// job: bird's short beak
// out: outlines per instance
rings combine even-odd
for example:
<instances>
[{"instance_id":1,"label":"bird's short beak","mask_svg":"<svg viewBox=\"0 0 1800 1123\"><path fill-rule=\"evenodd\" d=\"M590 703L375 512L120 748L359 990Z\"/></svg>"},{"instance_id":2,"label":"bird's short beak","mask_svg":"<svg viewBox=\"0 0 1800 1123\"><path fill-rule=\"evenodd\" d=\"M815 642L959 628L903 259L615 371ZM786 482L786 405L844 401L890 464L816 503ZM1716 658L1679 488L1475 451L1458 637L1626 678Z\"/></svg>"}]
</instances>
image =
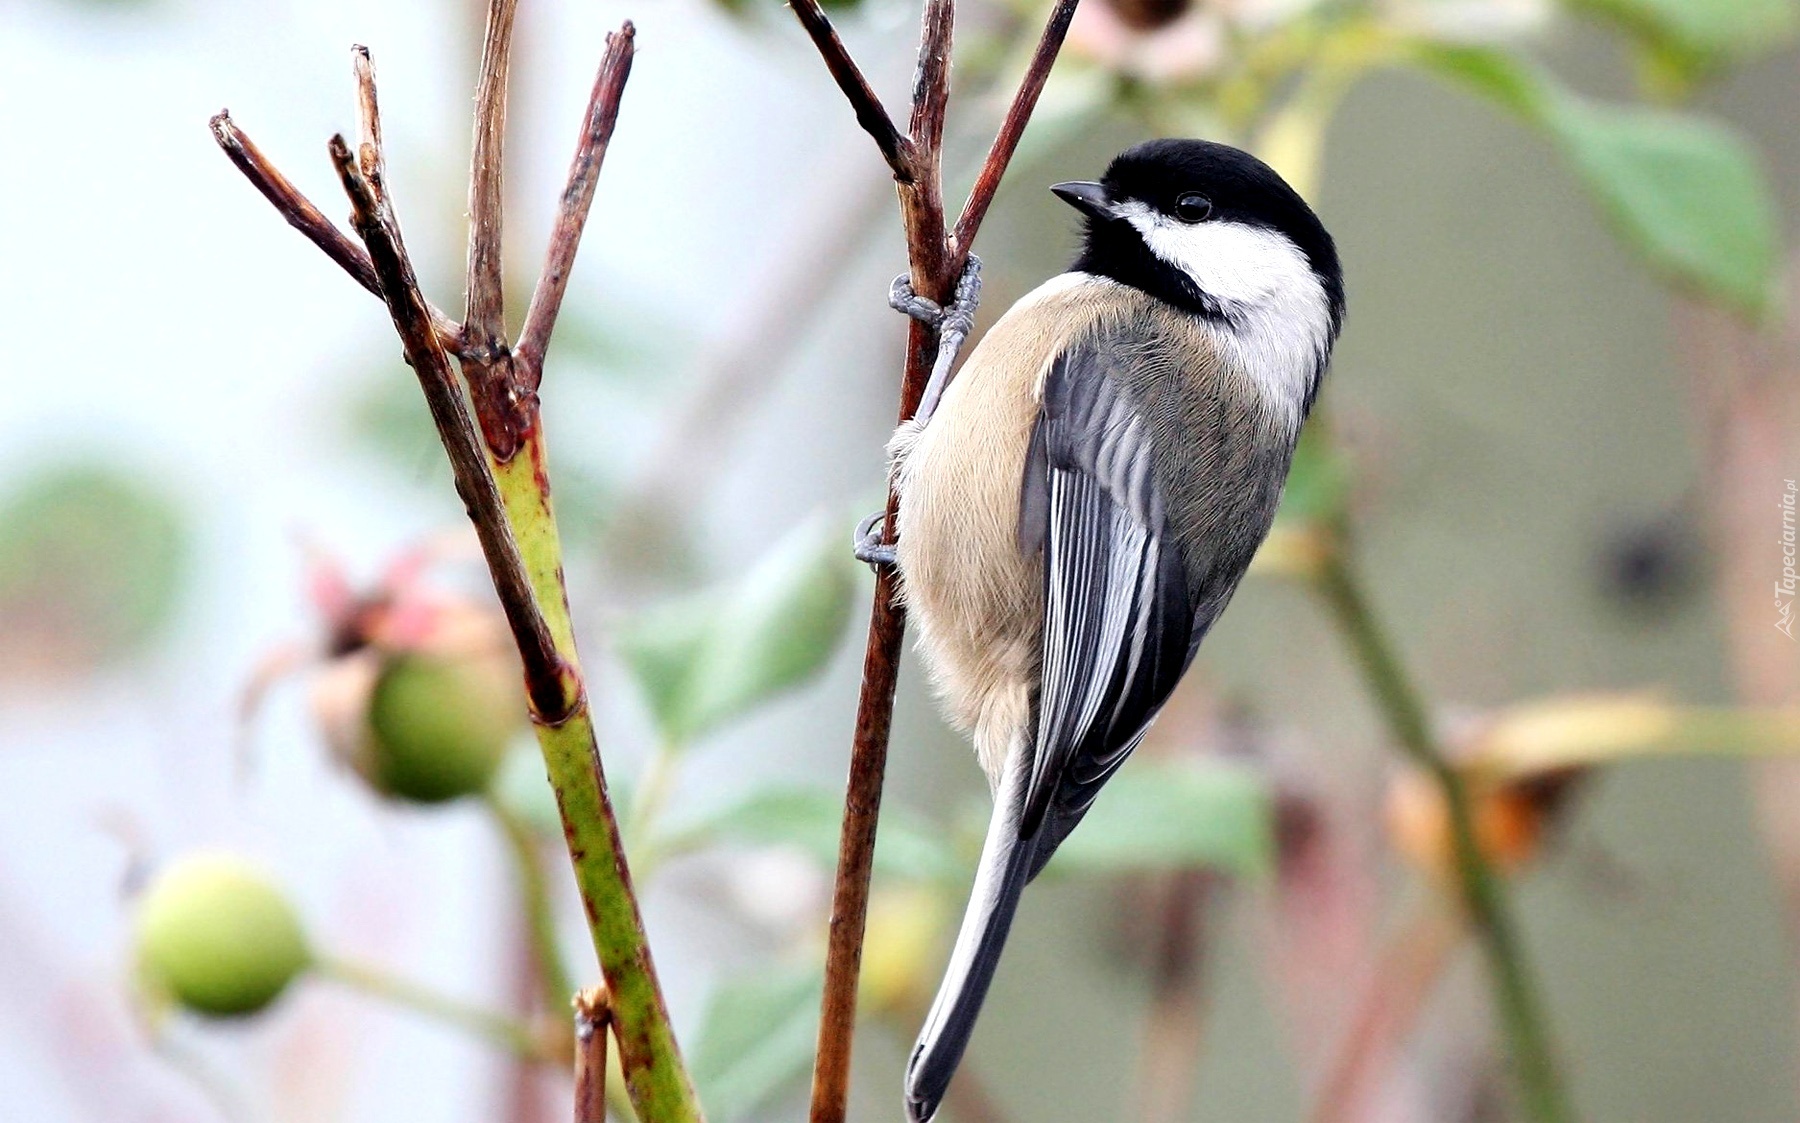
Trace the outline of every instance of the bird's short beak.
<instances>
[{"instance_id":1,"label":"bird's short beak","mask_svg":"<svg viewBox=\"0 0 1800 1123\"><path fill-rule=\"evenodd\" d=\"M1102 183L1087 181L1070 181L1052 185L1050 190L1066 202L1091 217L1102 220L1112 220L1119 217L1116 206L1111 200L1107 189Z\"/></svg>"}]
</instances>

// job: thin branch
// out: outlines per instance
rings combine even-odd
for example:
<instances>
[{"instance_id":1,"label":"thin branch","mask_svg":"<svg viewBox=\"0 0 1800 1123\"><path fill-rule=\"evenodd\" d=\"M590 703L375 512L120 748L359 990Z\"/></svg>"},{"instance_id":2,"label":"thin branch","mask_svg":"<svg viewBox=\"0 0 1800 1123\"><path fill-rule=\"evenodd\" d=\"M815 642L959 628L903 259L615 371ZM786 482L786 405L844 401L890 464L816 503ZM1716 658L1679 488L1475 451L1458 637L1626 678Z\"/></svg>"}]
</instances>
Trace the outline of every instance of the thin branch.
<instances>
[{"instance_id":1,"label":"thin branch","mask_svg":"<svg viewBox=\"0 0 1800 1123\"><path fill-rule=\"evenodd\" d=\"M635 26L628 20L617 33L610 33L590 99L586 120L561 197L543 271L538 278L515 353L517 376L524 391L535 391L541 383L542 366L597 186L599 176L616 123L624 88L633 62Z\"/></svg>"},{"instance_id":2,"label":"thin branch","mask_svg":"<svg viewBox=\"0 0 1800 1123\"><path fill-rule=\"evenodd\" d=\"M305 236L360 285L378 297L383 294L368 252L349 238L282 174L230 117L228 111L222 111L211 119L210 126L217 143L236 167L295 229ZM430 320L440 346L454 350L462 328L435 308L429 308Z\"/></svg>"},{"instance_id":3,"label":"thin branch","mask_svg":"<svg viewBox=\"0 0 1800 1123\"><path fill-rule=\"evenodd\" d=\"M1142 1123L1179 1123L1192 1117L1197 1081L1197 1063L1205 1033L1206 967L1219 875L1204 869L1183 869L1153 880L1151 904L1160 905L1151 973L1151 1003L1140 1045L1134 1116Z\"/></svg>"},{"instance_id":4,"label":"thin branch","mask_svg":"<svg viewBox=\"0 0 1800 1123\"><path fill-rule=\"evenodd\" d=\"M604 988L591 988L578 993L574 1000L575 1045L575 1086L574 1123L606 1123L607 1040L611 1019L609 998Z\"/></svg>"},{"instance_id":5,"label":"thin branch","mask_svg":"<svg viewBox=\"0 0 1800 1123\"><path fill-rule=\"evenodd\" d=\"M922 16L920 43L915 74L909 134L916 155L940 158L950 90L950 69L955 13L955 0L927 0Z\"/></svg>"},{"instance_id":6,"label":"thin branch","mask_svg":"<svg viewBox=\"0 0 1800 1123\"><path fill-rule=\"evenodd\" d=\"M487 805L508 846L529 929L530 945L546 1009L554 1011L572 995L573 988L557 937L554 907L546 880L538 841L530 826L511 810L503 800L490 794L487 799Z\"/></svg>"},{"instance_id":7,"label":"thin branch","mask_svg":"<svg viewBox=\"0 0 1800 1123\"><path fill-rule=\"evenodd\" d=\"M899 183L911 183L915 177L910 140L901 135L887 111L861 71L848 52L817 0L790 0L790 6L823 58L829 71L855 112L858 123L871 136Z\"/></svg>"},{"instance_id":8,"label":"thin branch","mask_svg":"<svg viewBox=\"0 0 1800 1123\"><path fill-rule=\"evenodd\" d=\"M372 59L366 46L358 44L353 47L353 68L357 84L360 131L358 157L360 170L374 191L378 199L386 199L385 158L375 77Z\"/></svg>"},{"instance_id":9,"label":"thin branch","mask_svg":"<svg viewBox=\"0 0 1800 1123\"><path fill-rule=\"evenodd\" d=\"M905 622L894 571L883 566L877 574L848 776L829 931L822 1006L809 1116L811 1123L843 1123L846 1117L859 976L879 813ZM972 199L978 209L959 223L960 243L953 247L947 235L941 184L942 144L949 94L955 0L926 0L907 138L896 137L891 121L814 0L790 0L794 10L895 175L914 291L942 303L950 297L988 204L1017 142L1003 131ZM915 320L909 330L898 412L902 422L915 415L937 354L936 334ZM1006 127L1021 134L1066 28L1068 14L1059 7L1015 103ZM883 529L884 541L892 543L899 499L890 486Z\"/></svg>"},{"instance_id":10,"label":"thin branch","mask_svg":"<svg viewBox=\"0 0 1800 1123\"><path fill-rule=\"evenodd\" d=\"M475 353L496 356L505 354L504 304L502 270L503 154L512 31L518 0L490 0L476 96L469 193L470 223L466 289L465 342Z\"/></svg>"},{"instance_id":11,"label":"thin branch","mask_svg":"<svg viewBox=\"0 0 1800 1123\"><path fill-rule=\"evenodd\" d=\"M1358 1001L1314 1095L1309 1117L1313 1123L1350 1123L1366 1117L1383 1080L1389 1077L1393 1058L1399 1053L1466 931L1461 919L1434 901L1435 906L1411 919L1390 943Z\"/></svg>"},{"instance_id":12,"label":"thin branch","mask_svg":"<svg viewBox=\"0 0 1800 1123\"><path fill-rule=\"evenodd\" d=\"M210 126L216 141L231 161L292 226L303 234L356 281L374 295L381 296L380 285L367 252L348 238L272 164L248 136L239 129L225 109L211 118Z\"/></svg>"},{"instance_id":13,"label":"thin branch","mask_svg":"<svg viewBox=\"0 0 1800 1123\"><path fill-rule=\"evenodd\" d=\"M1059 0L1051 14L1029 64L1024 80L1018 89L961 213L952 236L952 254L955 268L959 271L1033 113L1064 40L1079 0Z\"/></svg>"},{"instance_id":14,"label":"thin branch","mask_svg":"<svg viewBox=\"0 0 1800 1123\"><path fill-rule=\"evenodd\" d=\"M543 1042L528 1024L503 1014L477 1007L417 983L391 975L378 968L333 957L320 957L313 967L320 975L353 989L480 1037L522 1058L549 1062Z\"/></svg>"},{"instance_id":15,"label":"thin branch","mask_svg":"<svg viewBox=\"0 0 1800 1123\"><path fill-rule=\"evenodd\" d=\"M507 521L504 502L487 464L480 437L465 408L461 387L431 326L429 313L389 205L373 191L341 134L330 140L330 155L353 205L352 222L365 243L408 362L416 372L450 461L458 492L469 509L502 606L523 660L528 694L536 714L553 722L565 714L563 668Z\"/></svg>"},{"instance_id":16,"label":"thin branch","mask_svg":"<svg viewBox=\"0 0 1800 1123\"><path fill-rule=\"evenodd\" d=\"M1349 561L1340 530L1337 546L1329 552L1317 576L1317 586L1345 635L1396 741L1407 756L1430 774L1441 792L1450 816L1455 865L1465 909L1484 948L1524 1112L1537 1123L1569 1123L1575 1118L1556 1066L1539 999L1503 886L1478 845L1467 787L1461 772L1451 763L1432 727L1424 702L1370 606Z\"/></svg>"}]
</instances>

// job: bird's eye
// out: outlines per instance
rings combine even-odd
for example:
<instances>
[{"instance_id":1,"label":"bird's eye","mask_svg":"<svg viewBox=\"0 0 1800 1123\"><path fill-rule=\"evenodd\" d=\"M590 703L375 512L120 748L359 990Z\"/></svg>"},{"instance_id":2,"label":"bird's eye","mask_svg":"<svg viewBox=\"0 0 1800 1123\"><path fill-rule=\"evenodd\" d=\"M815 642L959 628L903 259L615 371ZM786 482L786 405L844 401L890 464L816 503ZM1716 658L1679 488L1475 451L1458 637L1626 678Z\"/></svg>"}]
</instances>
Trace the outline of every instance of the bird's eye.
<instances>
[{"instance_id":1,"label":"bird's eye","mask_svg":"<svg viewBox=\"0 0 1800 1123\"><path fill-rule=\"evenodd\" d=\"M1174 216L1184 223L1198 223L1206 220L1212 214L1213 206L1211 200L1205 195L1194 192L1181 194L1176 200L1173 210Z\"/></svg>"}]
</instances>

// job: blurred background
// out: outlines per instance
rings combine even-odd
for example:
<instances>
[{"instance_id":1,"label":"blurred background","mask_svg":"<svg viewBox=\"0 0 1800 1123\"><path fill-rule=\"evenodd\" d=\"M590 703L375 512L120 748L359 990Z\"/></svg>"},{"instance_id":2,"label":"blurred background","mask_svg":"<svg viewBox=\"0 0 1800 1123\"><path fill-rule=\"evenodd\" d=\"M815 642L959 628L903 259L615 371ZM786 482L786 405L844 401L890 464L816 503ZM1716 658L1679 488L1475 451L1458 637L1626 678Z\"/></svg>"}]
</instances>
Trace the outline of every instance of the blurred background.
<instances>
[{"instance_id":1,"label":"blurred background","mask_svg":"<svg viewBox=\"0 0 1800 1123\"><path fill-rule=\"evenodd\" d=\"M1254 146L1305 191L1341 245L1350 319L1279 529L1163 722L1027 901L948 1115L960 1123L1042 1120L1448 1122L1512 1119L1481 963L1446 900L1443 809L1400 759L1318 584L1320 556L1344 556L1476 787L1482 840L1516 892L1527 950L1580 1117L1610 1123L1766 1122L1800 1117L1800 770L1800 652L1790 635L1793 477L1800 474L1800 351L1788 322L1782 230L1800 205L1800 80L1790 0L1088 0L982 236L987 321L1070 258L1075 216L1046 192L1147 135L1205 135ZM536 1121L568 1117L553 974L596 981L540 763L519 721L512 657L444 461L382 308L283 224L217 152L205 123L222 106L329 215L344 214L322 142L355 124L347 46L368 43L381 73L392 191L430 296L460 307L470 98L485 6L470 0L224 5L198 0L0 0L0 301L13 324L0 427L0 1114L21 1120ZM883 294L905 261L886 171L788 13L772 0L526 1L519 17L508 172L509 297L528 293L606 30L633 18L640 49L543 390L567 568L606 758L675 1022L715 1123L800 1117L832 860L871 580L847 554L853 524L879 504L904 328ZM938 718L911 657L903 673L864 981L854 1115L899 1119L898 1075L959 915L988 800L972 755ZM965 0L960 9L946 194L960 201L1043 18L1039 3ZM832 14L891 107L903 104L918 19L911 2L848 0ZM225 931L254 936L252 962L217 952Z\"/></svg>"}]
</instances>

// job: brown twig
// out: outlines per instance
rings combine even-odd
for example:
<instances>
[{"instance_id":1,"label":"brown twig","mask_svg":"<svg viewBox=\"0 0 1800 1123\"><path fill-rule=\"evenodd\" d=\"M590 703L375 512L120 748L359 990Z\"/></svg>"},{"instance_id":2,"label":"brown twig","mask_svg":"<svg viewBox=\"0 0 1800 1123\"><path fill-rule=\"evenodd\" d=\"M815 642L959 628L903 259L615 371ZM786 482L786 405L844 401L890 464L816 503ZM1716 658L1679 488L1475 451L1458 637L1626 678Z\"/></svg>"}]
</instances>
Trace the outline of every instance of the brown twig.
<instances>
[{"instance_id":1,"label":"brown twig","mask_svg":"<svg viewBox=\"0 0 1800 1123\"><path fill-rule=\"evenodd\" d=\"M907 137L901 136L815 0L791 0L791 6L895 176L914 292L943 304L953 292L975 237L1058 52L1077 0L1060 0L958 223L956 243L948 237L941 186L942 141L948 103L955 0L926 0ZM905 619L891 568L877 574L849 772L828 939L824 992L810 1108L810 1123L842 1123L846 1114L859 973L875 841ZM902 422L916 413L937 353L936 334L915 320L909 330L899 409ZM889 488L883 538L892 543L898 498Z\"/></svg>"},{"instance_id":2,"label":"brown twig","mask_svg":"<svg viewBox=\"0 0 1800 1123\"><path fill-rule=\"evenodd\" d=\"M910 182L913 177L910 141L898 131L891 117L844 45L816 0L792 0L790 6L815 45L847 100L851 103L859 124L874 140L878 148L900 182Z\"/></svg>"},{"instance_id":3,"label":"brown twig","mask_svg":"<svg viewBox=\"0 0 1800 1123\"><path fill-rule=\"evenodd\" d=\"M1205 1033L1205 970L1214 902L1220 889L1218 874L1204 869L1185 869L1161 877L1151 890L1160 906L1158 937L1152 964L1152 1000L1140 1049L1135 1117L1143 1123L1179 1123L1192 1117L1197 1074L1196 1065Z\"/></svg>"},{"instance_id":4,"label":"brown twig","mask_svg":"<svg viewBox=\"0 0 1800 1123\"><path fill-rule=\"evenodd\" d=\"M503 160L512 35L518 0L490 0L476 93L469 191L470 230L467 256L465 343L479 353L502 356L506 351L502 262L503 192Z\"/></svg>"},{"instance_id":5,"label":"brown twig","mask_svg":"<svg viewBox=\"0 0 1800 1123\"><path fill-rule=\"evenodd\" d=\"M371 294L381 297L380 285L367 251L346 236L264 156L248 135L242 132L224 109L211 119L210 126L217 143L236 167L270 203L295 228ZM431 323L441 346L455 350L461 327L435 308L430 309Z\"/></svg>"},{"instance_id":6,"label":"brown twig","mask_svg":"<svg viewBox=\"0 0 1800 1123\"><path fill-rule=\"evenodd\" d=\"M575 1063L575 1090L574 1123L606 1123L607 1039L611 1021L611 1008L605 988L591 988L579 992L574 999Z\"/></svg>"},{"instance_id":7,"label":"brown twig","mask_svg":"<svg viewBox=\"0 0 1800 1123\"><path fill-rule=\"evenodd\" d=\"M628 21L609 47L592 91L584 125L560 200L543 271L537 281L515 352L523 389L534 392L541 382L542 366L598 183L598 179L616 123L625 83L629 77L634 29Z\"/></svg>"},{"instance_id":8,"label":"brown twig","mask_svg":"<svg viewBox=\"0 0 1800 1123\"><path fill-rule=\"evenodd\" d=\"M1021 140L1065 38L1077 6L1076 0L1059 0L1049 17L1023 81L1015 95L957 222L952 240L953 251L959 259L965 258L998 188L1000 180Z\"/></svg>"},{"instance_id":9,"label":"brown twig","mask_svg":"<svg viewBox=\"0 0 1800 1123\"><path fill-rule=\"evenodd\" d=\"M1314 1094L1310 1117L1313 1123L1352 1123L1366 1117L1380 1090L1379 1082L1391 1073L1392 1061L1416 1026L1422 1009L1468 931L1461 918L1433 902L1426 911L1414 917L1389 944L1361 997Z\"/></svg>"}]
</instances>

